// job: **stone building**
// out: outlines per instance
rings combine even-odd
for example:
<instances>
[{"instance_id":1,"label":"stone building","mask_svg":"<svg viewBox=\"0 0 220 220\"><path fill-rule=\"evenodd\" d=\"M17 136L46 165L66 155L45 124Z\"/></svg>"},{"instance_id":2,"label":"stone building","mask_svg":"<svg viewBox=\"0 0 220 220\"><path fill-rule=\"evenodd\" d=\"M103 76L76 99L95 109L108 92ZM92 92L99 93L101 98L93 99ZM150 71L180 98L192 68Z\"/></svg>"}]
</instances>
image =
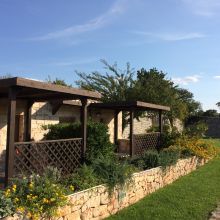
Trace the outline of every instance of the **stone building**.
<instances>
[{"instance_id":1,"label":"stone building","mask_svg":"<svg viewBox=\"0 0 220 220\"><path fill-rule=\"evenodd\" d=\"M80 106L71 104L63 104L54 115L52 112L53 107L51 103L45 102L37 102L32 105L31 135L31 139L35 141L43 140L44 136L47 131L42 127L45 125L61 123L68 122L75 122L80 121ZM114 111L110 110L98 110L92 109L94 110L89 110L89 115L93 120L98 122L102 122L108 125L110 140L112 143L114 140ZM4 151L6 147L7 129L7 100L0 100L0 155ZM17 105L15 132L15 142L20 142L24 141L24 133L25 119L24 114L25 102L19 101L18 100ZM118 118L119 124L118 137L121 138L122 136L122 118L120 113Z\"/></svg>"}]
</instances>

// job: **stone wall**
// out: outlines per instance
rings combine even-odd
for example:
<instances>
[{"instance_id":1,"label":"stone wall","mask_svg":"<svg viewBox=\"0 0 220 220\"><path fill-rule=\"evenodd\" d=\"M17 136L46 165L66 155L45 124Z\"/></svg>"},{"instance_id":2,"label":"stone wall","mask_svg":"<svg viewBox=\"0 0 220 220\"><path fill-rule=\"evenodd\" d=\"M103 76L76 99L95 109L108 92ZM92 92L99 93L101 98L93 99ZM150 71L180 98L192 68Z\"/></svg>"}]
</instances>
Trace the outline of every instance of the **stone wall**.
<instances>
[{"instance_id":1,"label":"stone wall","mask_svg":"<svg viewBox=\"0 0 220 220\"><path fill-rule=\"evenodd\" d=\"M204 122L207 123L208 127L208 129L206 133L206 136L216 138L220 138L220 118L210 117L206 117L208 118L203 118Z\"/></svg>"},{"instance_id":2,"label":"stone wall","mask_svg":"<svg viewBox=\"0 0 220 220\"><path fill-rule=\"evenodd\" d=\"M65 207L59 210L60 219L67 220L94 220L103 219L118 212L120 210L138 201L147 195L171 183L182 176L186 175L205 163L205 160L200 160L195 157L179 160L176 165L170 167L165 170L159 167L137 173L133 174L133 180L130 185L122 189L115 189L111 197L110 197L108 192L105 186L103 185L91 188L87 190L76 193L69 196L69 200L71 205Z\"/></svg>"},{"instance_id":3,"label":"stone wall","mask_svg":"<svg viewBox=\"0 0 220 220\"><path fill-rule=\"evenodd\" d=\"M151 116L147 117L147 113L145 116L139 118L139 120L135 119L134 120L134 134L143 134L147 132L147 130L151 128L153 124L157 124L159 123L156 118L154 119L153 120ZM181 120L177 119L175 119L173 123L173 126L180 132L184 131L183 130L183 124ZM122 134L122 138L126 139L129 138L130 132L130 125L128 124L124 129ZM167 120L166 119L165 124L169 124L169 121Z\"/></svg>"},{"instance_id":4,"label":"stone wall","mask_svg":"<svg viewBox=\"0 0 220 220\"><path fill-rule=\"evenodd\" d=\"M151 128L152 124L152 118L145 116L147 117L142 117L138 119L140 120L134 119L134 134L141 134L146 133L149 128ZM124 128L122 138L126 138L125 139L129 138L130 134L130 126L129 124Z\"/></svg>"}]
</instances>

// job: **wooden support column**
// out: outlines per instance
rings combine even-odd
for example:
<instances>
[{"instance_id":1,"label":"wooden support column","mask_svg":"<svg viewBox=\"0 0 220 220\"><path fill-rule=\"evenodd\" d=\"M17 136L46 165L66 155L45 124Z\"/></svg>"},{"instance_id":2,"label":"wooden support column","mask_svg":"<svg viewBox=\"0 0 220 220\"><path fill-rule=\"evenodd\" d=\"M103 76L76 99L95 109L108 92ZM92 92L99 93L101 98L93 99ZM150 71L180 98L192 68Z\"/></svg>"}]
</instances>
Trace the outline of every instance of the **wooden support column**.
<instances>
[{"instance_id":1,"label":"wooden support column","mask_svg":"<svg viewBox=\"0 0 220 220\"><path fill-rule=\"evenodd\" d=\"M162 133L163 131L163 119L162 110L159 110L159 132Z\"/></svg>"},{"instance_id":2,"label":"wooden support column","mask_svg":"<svg viewBox=\"0 0 220 220\"><path fill-rule=\"evenodd\" d=\"M117 110L115 110L114 115L114 144L117 144L118 136L118 117L119 111Z\"/></svg>"},{"instance_id":3,"label":"wooden support column","mask_svg":"<svg viewBox=\"0 0 220 220\"><path fill-rule=\"evenodd\" d=\"M9 87L8 103L7 122L7 135L6 152L6 156L5 175L5 186L7 186L10 180L13 176L14 170L14 157L15 151L14 147L15 133L15 126L16 108L16 92L17 94L16 88L12 88L14 87L10 88Z\"/></svg>"},{"instance_id":4,"label":"wooden support column","mask_svg":"<svg viewBox=\"0 0 220 220\"><path fill-rule=\"evenodd\" d=\"M87 115L88 110L88 108L87 110L88 104L87 99L81 99L81 105L82 103L81 112L81 127L82 143L82 158L86 157L85 156L86 149L87 139L87 121L88 113Z\"/></svg>"},{"instance_id":5,"label":"wooden support column","mask_svg":"<svg viewBox=\"0 0 220 220\"><path fill-rule=\"evenodd\" d=\"M134 146L135 148L134 143L134 136L133 132L134 128L134 110L132 110L134 109L130 110L130 156L133 157L134 155Z\"/></svg>"},{"instance_id":6,"label":"wooden support column","mask_svg":"<svg viewBox=\"0 0 220 220\"><path fill-rule=\"evenodd\" d=\"M32 106L34 102L30 100L28 100L27 103L25 111L25 129L24 140L26 141L30 141L31 139L31 118L32 110Z\"/></svg>"}]
</instances>

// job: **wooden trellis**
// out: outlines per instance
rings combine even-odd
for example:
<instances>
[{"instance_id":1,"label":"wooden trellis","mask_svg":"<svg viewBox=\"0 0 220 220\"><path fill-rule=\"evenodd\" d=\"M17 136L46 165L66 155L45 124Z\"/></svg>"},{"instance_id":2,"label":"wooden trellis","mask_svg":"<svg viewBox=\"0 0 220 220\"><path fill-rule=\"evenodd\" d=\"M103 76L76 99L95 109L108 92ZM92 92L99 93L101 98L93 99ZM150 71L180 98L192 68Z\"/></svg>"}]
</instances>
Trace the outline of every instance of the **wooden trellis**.
<instances>
[{"instance_id":1,"label":"wooden trellis","mask_svg":"<svg viewBox=\"0 0 220 220\"><path fill-rule=\"evenodd\" d=\"M136 155L140 155L145 151L151 149L158 149L160 147L161 133L159 132L153 132L155 133L142 134L134 135L134 154Z\"/></svg>"},{"instance_id":2,"label":"wooden trellis","mask_svg":"<svg viewBox=\"0 0 220 220\"><path fill-rule=\"evenodd\" d=\"M25 174L28 175L34 172L40 174L43 172L46 167L50 166L58 168L62 173L63 175L67 175L73 172L81 163L82 157L81 159L82 153L82 138L76 138L72 139L65 139L48 141L30 142L23 142L15 143L15 156L14 171L14 175L17 176L21 174Z\"/></svg>"}]
</instances>

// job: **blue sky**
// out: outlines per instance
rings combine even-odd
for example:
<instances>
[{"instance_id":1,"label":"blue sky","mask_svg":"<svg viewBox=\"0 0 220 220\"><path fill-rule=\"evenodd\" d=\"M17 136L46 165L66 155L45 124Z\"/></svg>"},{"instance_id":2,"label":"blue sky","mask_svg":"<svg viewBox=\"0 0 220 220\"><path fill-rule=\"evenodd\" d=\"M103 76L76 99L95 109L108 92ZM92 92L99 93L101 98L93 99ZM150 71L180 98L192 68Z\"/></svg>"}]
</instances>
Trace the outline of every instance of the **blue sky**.
<instances>
[{"instance_id":1,"label":"blue sky","mask_svg":"<svg viewBox=\"0 0 220 220\"><path fill-rule=\"evenodd\" d=\"M110 63L117 62L121 69L125 67L126 62L130 62L136 70L142 67L147 69L155 67L168 73L168 77L173 79L176 83L194 93L196 99L202 103L204 109L216 108L215 103L220 100L220 0L105 0L83 0L79 1L73 0L0 0L0 75L10 74L14 76L20 76L43 80L49 75L53 78L58 77L72 83L77 79L75 70L89 72L96 70L104 71L99 59L105 59Z\"/></svg>"}]
</instances>

